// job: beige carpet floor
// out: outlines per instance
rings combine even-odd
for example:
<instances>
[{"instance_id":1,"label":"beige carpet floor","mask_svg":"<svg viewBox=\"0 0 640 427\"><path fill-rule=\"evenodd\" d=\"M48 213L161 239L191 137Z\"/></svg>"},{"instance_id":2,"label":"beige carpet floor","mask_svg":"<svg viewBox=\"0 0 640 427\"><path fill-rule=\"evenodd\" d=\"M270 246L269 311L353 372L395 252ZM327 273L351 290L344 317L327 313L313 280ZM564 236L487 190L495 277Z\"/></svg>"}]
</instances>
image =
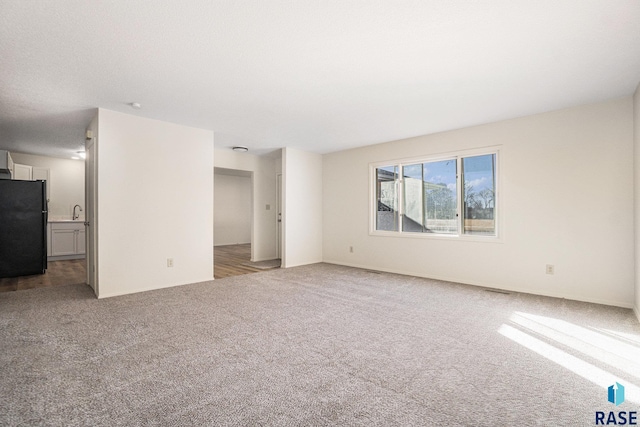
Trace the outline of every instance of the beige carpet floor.
<instances>
[{"instance_id":1,"label":"beige carpet floor","mask_svg":"<svg viewBox=\"0 0 640 427\"><path fill-rule=\"evenodd\" d=\"M639 410L638 387L640 383L640 326L630 310L522 294L493 293L476 287L324 264L282 269L97 301L87 286L73 285L0 294L0 426L322 426L570 426L593 425L596 411ZM625 385L628 400L617 408L607 401L607 386L617 381Z\"/></svg>"}]
</instances>

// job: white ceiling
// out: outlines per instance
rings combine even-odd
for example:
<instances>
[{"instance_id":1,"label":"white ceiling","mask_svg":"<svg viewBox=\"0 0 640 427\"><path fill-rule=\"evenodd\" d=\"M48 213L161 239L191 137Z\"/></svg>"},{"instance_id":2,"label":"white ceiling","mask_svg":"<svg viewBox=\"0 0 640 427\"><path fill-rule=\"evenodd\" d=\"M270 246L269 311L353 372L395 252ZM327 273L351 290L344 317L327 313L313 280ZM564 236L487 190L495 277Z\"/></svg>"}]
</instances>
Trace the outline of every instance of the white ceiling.
<instances>
[{"instance_id":1,"label":"white ceiling","mask_svg":"<svg viewBox=\"0 0 640 427\"><path fill-rule=\"evenodd\" d=\"M640 79L640 2L636 0L355 0L298 1L132 0L94 1L79 0L0 0L0 148L37 154L68 156L82 147L85 128L97 107L213 130L217 148L246 144L255 154L286 146L322 153L558 109L632 94ZM130 102L142 103L142 110L131 109Z\"/></svg>"}]
</instances>

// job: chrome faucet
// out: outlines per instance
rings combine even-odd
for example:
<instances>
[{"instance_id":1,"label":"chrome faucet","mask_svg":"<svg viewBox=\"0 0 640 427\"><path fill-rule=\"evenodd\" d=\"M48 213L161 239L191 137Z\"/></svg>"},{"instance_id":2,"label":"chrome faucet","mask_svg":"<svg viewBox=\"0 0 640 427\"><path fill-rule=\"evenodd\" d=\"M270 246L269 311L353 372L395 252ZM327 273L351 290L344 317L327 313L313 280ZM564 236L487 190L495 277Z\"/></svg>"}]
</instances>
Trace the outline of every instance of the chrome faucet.
<instances>
[{"instance_id":1,"label":"chrome faucet","mask_svg":"<svg viewBox=\"0 0 640 427\"><path fill-rule=\"evenodd\" d=\"M76 204L73 209L72 221L73 220L75 220L79 218L79 213L77 214L76 212L76 208L79 208L79 211L82 212L83 210L80 205Z\"/></svg>"}]
</instances>

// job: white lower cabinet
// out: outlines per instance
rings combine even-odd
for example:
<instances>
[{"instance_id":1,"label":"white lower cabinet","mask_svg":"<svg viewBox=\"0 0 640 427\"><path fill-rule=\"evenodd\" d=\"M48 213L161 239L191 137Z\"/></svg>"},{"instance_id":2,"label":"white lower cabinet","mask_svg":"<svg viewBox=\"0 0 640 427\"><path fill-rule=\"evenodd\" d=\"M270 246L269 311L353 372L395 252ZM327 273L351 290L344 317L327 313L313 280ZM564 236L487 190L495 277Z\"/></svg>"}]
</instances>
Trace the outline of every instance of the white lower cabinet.
<instances>
[{"instance_id":1,"label":"white lower cabinet","mask_svg":"<svg viewBox=\"0 0 640 427\"><path fill-rule=\"evenodd\" d=\"M54 222L50 224L50 256L53 257L63 256L71 258L72 256L83 257L85 253L85 228L82 222Z\"/></svg>"},{"instance_id":2,"label":"white lower cabinet","mask_svg":"<svg viewBox=\"0 0 640 427\"><path fill-rule=\"evenodd\" d=\"M77 232L76 239L76 246L77 254L82 254L83 256L86 252L86 232L83 224L83 228Z\"/></svg>"}]
</instances>

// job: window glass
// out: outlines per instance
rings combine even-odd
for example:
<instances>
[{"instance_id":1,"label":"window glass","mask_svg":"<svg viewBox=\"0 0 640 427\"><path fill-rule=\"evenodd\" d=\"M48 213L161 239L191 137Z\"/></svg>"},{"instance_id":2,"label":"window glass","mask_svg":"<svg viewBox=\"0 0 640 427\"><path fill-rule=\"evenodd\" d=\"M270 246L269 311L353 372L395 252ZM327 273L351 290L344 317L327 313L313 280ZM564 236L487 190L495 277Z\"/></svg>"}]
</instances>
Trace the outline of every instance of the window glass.
<instances>
[{"instance_id":1,"label":"window glass","mask_svg":"<svg viewBox=\"0 0 640 427\"><path fill-rule=\"evenodd\" d=\"M466 157L462 158L463 181L463 231L465 234L488 235L496 235L495 218L495 154L489 154L480 156Z\"/></svg>"},{"instance_id":2,"label":"window glass","mask_svg":"<svg viewBox=\"0 0 640 427\"><path fill-rule=\"evenodd\" d=\"M456 159L408 165L403 167L403 190L404 210L402 232L416 232L457 234L457 226Z\"/></svg>"},{"instance_id":3,"label":"window glass","mask_svg":"<svg viewBox=\"0 0 640 427\"><path fill-rule=\"evenodd\" d=\"M398 204L397 183L399 172L399 166L389 166L376 169L376 192L377 198L376 229L386 231L399 231Z\"/></svg>"},{"instance_id":4,"label":"window glass","mask_svg":"<svg viewBox=\"0 0 640 427\"><path fill-rule=\"evenodd\" d=\"M425 221L425 231L433 233L458 234L457 208L456 159L442 161L423 163L423 170L424 201Z\"/></svg>"},{"instance_id":5,"label":"window glass","mask_svg":"<svg viewBox=\"0 0 640 427\"><path fill-rule=\"evenodd\" d=\"M402 231L409 232L424 232L424 219L423 210L424 206L423 201L424 192L423 187L423 164L404 165L403 170L404 210Z\"/></svg>"}]
</instances>

